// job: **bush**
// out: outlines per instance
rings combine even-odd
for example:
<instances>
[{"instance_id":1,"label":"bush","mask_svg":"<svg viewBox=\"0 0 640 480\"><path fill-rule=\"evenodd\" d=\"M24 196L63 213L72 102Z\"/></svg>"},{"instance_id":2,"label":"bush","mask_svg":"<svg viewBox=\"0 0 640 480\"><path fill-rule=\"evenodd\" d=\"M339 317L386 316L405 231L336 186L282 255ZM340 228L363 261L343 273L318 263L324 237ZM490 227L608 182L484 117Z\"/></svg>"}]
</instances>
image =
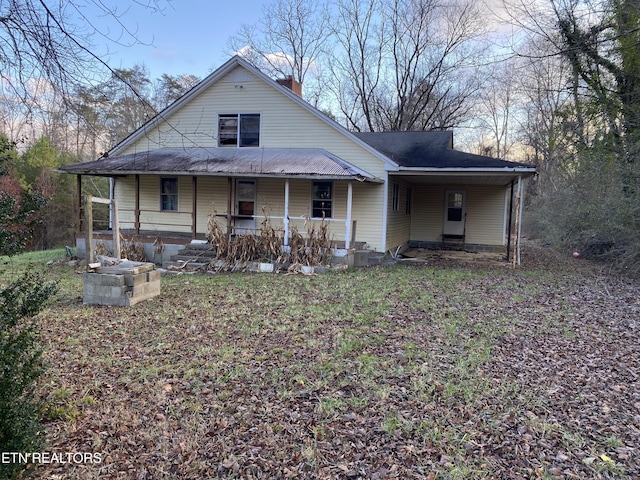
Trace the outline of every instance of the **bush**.
<instances>
[{"instance_id":1,"label":"bush","mask_svg":"<svg viewBox=\"0 0 640 480\"><path fill-rule=\"evenodd\" d=\"M0 452L40 452L44 441L44 427L41 421L41 404L34 396L34 386L36 379L44 372L41 357L42 350L38 343L38 325L35 317L42 309L46 301L54 293L55 288L52 284L43 282L39 275L28 273L0 292L0 372ZM15 478L25 466L18 464L8 464L0 463L0 478Z\"/></svg>"}]
</instances>

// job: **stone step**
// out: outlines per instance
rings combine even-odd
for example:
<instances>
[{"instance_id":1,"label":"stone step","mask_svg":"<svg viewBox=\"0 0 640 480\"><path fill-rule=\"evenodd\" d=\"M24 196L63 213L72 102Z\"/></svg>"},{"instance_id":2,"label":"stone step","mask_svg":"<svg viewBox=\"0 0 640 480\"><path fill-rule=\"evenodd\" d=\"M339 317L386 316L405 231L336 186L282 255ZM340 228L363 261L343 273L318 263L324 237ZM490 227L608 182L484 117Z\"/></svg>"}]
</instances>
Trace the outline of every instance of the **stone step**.
<instances>
[{"instance_id":1,"label":"stone step","mask_svg":"<svg viewBox=\"0 0 640 480\"><path fill-rule=\"evenodd\" d=\"M205 268L209 266L209 262L187 261L189 262L181 261L175 261L171 260L169 261L163 262L162 268L169 271L184 271L191 272L200 270Z\"/></svg>"}]
</instances>

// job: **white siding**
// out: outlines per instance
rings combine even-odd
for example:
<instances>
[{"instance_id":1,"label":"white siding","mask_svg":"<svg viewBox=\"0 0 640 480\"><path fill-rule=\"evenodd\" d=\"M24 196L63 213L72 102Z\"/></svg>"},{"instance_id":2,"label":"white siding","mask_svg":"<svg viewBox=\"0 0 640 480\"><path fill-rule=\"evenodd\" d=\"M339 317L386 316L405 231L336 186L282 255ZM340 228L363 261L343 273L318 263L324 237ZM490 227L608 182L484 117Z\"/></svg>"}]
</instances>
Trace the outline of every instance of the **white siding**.
<instances>
[{"instance_id":1,"label":"white siding","mask_svg":"<svg viewBox=\"0 0 640 480\"><path fill-rule=\"evenodd\" d=\"M410 240L411 226L411 215L406 213L406 202L408 190L412 189L411 185L404 181L399 179L391 179L388 186L388 216L386 238L387 248L393 248ZM393 196L394 184L398 184L398 209L394 212L393 205L394 200Z\"/></svg>"},{"instance_id":2,"label":"white siding","mask_svg":"<svg viewBox=\"0 0 640 480\"><path fill-rule=\"evenodd\" d=\"M217 120L220 113L261 113L260 146L266 148L322 148L380 178L384 178L384 163L374 155L248 71L238 67L168 118L158 127L145 132L145 136L120 154L151 150L163 147L217 146ZM165 230L190 231L191 193L191 177L181 177L179 184L179 214L159 212L159 177L141 176L141 210L156 210L141 213L141 221ZM376 184L362 184L355 182L353 190L353 220L357 221L356 240L366 242L376 250L384 250L381 236L383 216L382 212L384 187ZM218 213L226 212L226 198L218 192L226 191L226 179L211 179L200 176L198 186L197 231L204 233L211 203L215 203ZM284 180L266 179L258 180L258 210L265 204L273 216L281 216L284 209ZM290 216L305 216L310 214L310 181L291 180ZM334 217L346 219L346 202L347 182L337 180L334 184L335 196ZM124 180L120 179L116 194L119 201L132 202L134 179L128 177ZM344 225L331 225L337 239L344 240ZM176 228L168 228L164 224L176 222ZM132 225L132 214L123 218Z\"/></svg>"},{"instance_id":3,"label":"white siding","mask_svg":"<svg viewBox=\"0 0 640 480\"><path fill-rule=\"evenodd\" d=\"M464 186L420 185L414 187L414 200L411 230L411 240L434 242L441 242L444 217L444 198L446 189L465 190L467 194L466 199L466 217L465 242L470 244L487 245L504 245L503 231L505 210L504 205L505 186Z\"/></svg>"}]
</instances>

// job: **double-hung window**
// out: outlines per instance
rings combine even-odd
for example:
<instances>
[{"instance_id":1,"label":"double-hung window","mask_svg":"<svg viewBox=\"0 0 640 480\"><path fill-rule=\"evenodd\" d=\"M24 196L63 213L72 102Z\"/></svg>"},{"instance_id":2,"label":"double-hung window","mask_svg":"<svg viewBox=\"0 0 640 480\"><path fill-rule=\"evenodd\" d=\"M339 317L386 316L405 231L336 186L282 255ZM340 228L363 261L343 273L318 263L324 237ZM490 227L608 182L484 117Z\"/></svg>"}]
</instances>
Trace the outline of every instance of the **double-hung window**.
<instances>
[{"instance_id":1,"label":"double-hung window","mask_svg":"<svg viewBox=\"0 0 640 480\"><path fill-rule=\"evenodd\" d=\"M223 114L218 116L218 145L222 147L228 146L231 147L258 147L260 143L260 114Z\"/></svg>"},{"instance_id":2,"label":"double-hung window","mask_svg":"<svg viewBox=\"0 0 640 480\"><path fill-rule=\"evenodd\" d=\"M332 182L327 182L321 181L319 182L313 182L312 187L312 218L332 218L333 185Z\"/></svg>"},{"instance_id":3,"label":"double-hung window","mask_svg":"<svg viewBox=\"0 0 640 480\"><path fill-rule=\"evenodd\" d=\"M178 179L175 177L169 177L167 178L161 178L160 189L160 202L162 211L178 211Z\"/></svg>"}]
</instances>

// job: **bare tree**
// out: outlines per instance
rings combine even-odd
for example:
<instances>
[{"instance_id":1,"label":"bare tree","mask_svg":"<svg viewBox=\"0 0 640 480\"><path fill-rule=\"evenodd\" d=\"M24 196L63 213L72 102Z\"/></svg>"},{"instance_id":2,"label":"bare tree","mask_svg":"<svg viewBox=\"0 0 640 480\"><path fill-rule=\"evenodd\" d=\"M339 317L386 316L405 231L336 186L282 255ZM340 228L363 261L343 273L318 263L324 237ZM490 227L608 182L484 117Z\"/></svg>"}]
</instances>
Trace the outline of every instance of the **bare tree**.
<instances>
[{"instance_id":1,"label":"bare tree","mask_svg":"<svg viewBox=\"0 0 640 480\"><path fill-rule=\"evenodd\" d=\"M258 25L243 25L239 33L229 39L228 47L232 52L241 54L248 60L272 76L291 77L302 85L315 74L316 62L321 53L328 35L328 18L325 5L316 0L274 0L264 6L262 19Z\"/></svg>"},{"instance_id":2,"label":"bare tree","mask_svg":"<svg viewBox=\"0 0 640 480\"><path fill-rule=\"evenodd\" d=\"M484 31L477 2L462 0L445 5L434 0L382 0L371 2L359 0L339 0L333 24L337 52L330 62L332 66L332 90L338 99L341 111L350 127L359 130L420 130L452 128L460 123L467 115L471 106L467 100L478 91L481 80L476 68L479 52L480 38Z\"/></svg>"}]
</instances>

